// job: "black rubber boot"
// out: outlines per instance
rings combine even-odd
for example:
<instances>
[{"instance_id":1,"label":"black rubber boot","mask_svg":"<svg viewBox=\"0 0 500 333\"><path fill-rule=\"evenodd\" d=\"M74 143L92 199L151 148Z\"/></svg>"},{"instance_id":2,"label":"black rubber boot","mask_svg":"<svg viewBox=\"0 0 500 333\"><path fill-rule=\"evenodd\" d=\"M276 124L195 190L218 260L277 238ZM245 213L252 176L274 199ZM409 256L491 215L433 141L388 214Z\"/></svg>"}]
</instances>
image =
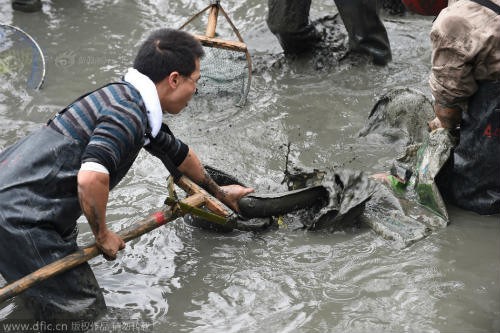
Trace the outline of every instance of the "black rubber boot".
<instances>
[{"instance_id":1,"label":"black rubber boot","mask_svg":"<svg viewBox=\"0 0 500 333\"><path fill-rule=\"evenodd\" d=\"M403 4L401 0L382 0L382 9L387 13L390 15L401 15L405 14L407 10L406 9L405 5Z\"/></svg>"},{"instance_id":2,"label":"black rubber boot","mask_svg":"<svg viewBox=\"0 0 500 333\"><path fill-rule=\"evenodd\" d=\"M287 54L300 54L311 50L321 39L320 34L309 21L309 13L311 4L311 0L295 0L291 1L275 0L268 0L268 11L267 23L270 30L278 39L286 55Z\"/></svg>"},{"instance_id":3,"label":"black rubber boot","mask_svg":"<svg viewBox=\"0 0 500 333\"><path fill-rule=\"evenodd\" d=\"M26 12L36 12L41 10L42 6L41 0L13 0L12 3L12 8L19 11Z\"/></svg>"},{"instance_id":4,"label":"black rubber boot","mask_svg":"<svg viewBox=\"0 0 500 333\"><path fill-rule=\"evenodd\" d=\"M334 0L345 26L348 32L351 51L369 54L372 58L374 64L379 65L386 65L392 58L390 45L386 30L379 16L379 6L377 0Z\"/></svg>"}]
</instances>

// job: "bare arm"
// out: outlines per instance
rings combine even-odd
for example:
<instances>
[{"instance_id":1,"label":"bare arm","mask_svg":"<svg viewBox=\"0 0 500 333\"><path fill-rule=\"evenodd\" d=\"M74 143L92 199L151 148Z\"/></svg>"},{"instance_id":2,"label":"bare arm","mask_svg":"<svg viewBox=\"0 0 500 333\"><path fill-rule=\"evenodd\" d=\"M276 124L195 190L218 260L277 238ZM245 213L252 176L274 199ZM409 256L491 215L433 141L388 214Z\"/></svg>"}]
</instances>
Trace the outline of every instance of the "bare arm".
<instances>
[{"instance_id":1,"label":"bare arm","mask_svg":"<svg viewBox=\"0 0 500 333\"><path fill-rule=\"evenodd\" d=\"M252 188L246 188L238 185L218 186L212 178L208 174L194 151L190 148L188 154L183 162L179 165L178 169L184 174L199 185L204 187L214 196L235 211L239 211L238 202L242 197L254 191Z\"/></svg>"},{"instance_id":2,"label":"bare arm","mask_svg":"<svg viewBox=\"0 0 500 333\"><path fill-rule=\"evenodd\" d=\"M81 208L90 226L96 240L96 244L101 250L105 258L109 260L116 259L117 252L125 247L125 243L118 235L107 228L106 221L106 209L109 193L109 175L104 173L92 171L80 170L77 177L78 185L78 196Z\"/></svg>"},{"instance_id":3,"label":"bare arm","mask_svg":"<svg viewBox=\"0 0 500 333\"><path fill-rule=\"evenodd\" d=\"M459 126L462 116L462 112L460 109L456 108L445 107L439 104L440 103L435 103L434 108L435 113L436 117L428 123L430 130L433 130L440 127L444 128L453 129Z\"/></svg>"}]
</instances>

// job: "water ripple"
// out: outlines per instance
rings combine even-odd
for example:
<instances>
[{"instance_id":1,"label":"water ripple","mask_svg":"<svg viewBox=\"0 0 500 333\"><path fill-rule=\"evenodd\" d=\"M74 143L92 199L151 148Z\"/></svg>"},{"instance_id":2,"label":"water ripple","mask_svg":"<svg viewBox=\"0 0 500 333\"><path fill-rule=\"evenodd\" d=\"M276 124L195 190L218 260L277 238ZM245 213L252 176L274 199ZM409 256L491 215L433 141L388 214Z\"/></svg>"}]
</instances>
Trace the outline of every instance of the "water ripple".
<instances>
[{"instance_id":1,"label":"water ripple","mask_svg":"<svg viewBox=\"0 0 500 333\"><path fill-rule=\"evenodd\" d=\"M91 264L111 309L103 320L116 321L127 317L154 324L151 332L401 332L496 331L500 330L498 278L500 235L497 217L483 218L451 208L449 227L403 250L364 227L333 233L303 231L298 216L285 216L287 227L259 233L235 232L219 234L189 226L180 219L130 242L115 262L107 262L101 256L92 260ZM204 162L233 173L262 192L276 192L283 189L282 181L288 142L292 143L291 159L294 165L315 168L342 166L370 171L384 170L395 149L357 140L357 134L378 97L396 86L408 86L427 92L430 55L428 33L432 20L410 15L385 21L393 52L393 61L382 69L367 63L341 63L339 67L316 72L306 62L280 61L282 52L278 42L266 26L267 3L257 0L242 1L228 0L223 3L249 46L256 65L247 105L240 109L224 100L195 99L180 116L164 118L176 135L195 149ZM44 2L43 12L25 15L11 11L8 1L1 3L0 17L25 29L35 37L47 54L47 79L45 87L39 92L27 91L5 81L0 82L0 120L2 124L0 147L5 147L39 126L55 111L86 91L119 77L131 63L141 39L157 27L176 27L207 4L196 0L154 1L81 0L73 1ZM161 207L166 196L166 172L160 161L141 153L130 172L110 196L107 220L111 229L118 230L143 218ZM335 11L332 1L316 1L311 10L316 16ZM88 225L81 217L79 242L83 244L94 241ZM0 319L20 310L14 301L1 307Z\"/></svg>"}]
</instances>

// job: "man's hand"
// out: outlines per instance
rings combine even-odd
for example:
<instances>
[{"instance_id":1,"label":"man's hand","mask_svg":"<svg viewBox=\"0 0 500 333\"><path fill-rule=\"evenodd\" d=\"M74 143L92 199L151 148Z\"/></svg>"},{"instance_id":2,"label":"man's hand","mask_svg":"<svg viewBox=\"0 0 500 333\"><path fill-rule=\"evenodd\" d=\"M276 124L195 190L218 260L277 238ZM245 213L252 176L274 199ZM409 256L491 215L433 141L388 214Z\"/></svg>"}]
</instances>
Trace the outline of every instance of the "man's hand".
<instances>
[{"instance_id":1,"label":"man's hand","mask_svg":"<svg viewBox=\"0 0 500 333\"><path fill-rule=\"evenodd\" d=\"M434 111L437 119L432 120L431 122L435 122L431 125L436 126L449 129L453 129L457 128L460 124L462 117L462 112L459 108L455 108L447 107L443 106L438 103L434 103ZM432 128L430 123L428 124L431 130L436 128Z\"/></svg>"},{"instance_id":2,"label":"man's hand","mask_svg":"<svg viewBox=\"0 0 500 333\"><path fill-rule=\"evenodd\" d=\"M117 252L125 247L124 241L115 233L109 230L106 225L106 209L109 193L109 175L101 172L84 170L80 170L77 177L79 202L83 212L90 226L96 240L96 245L102 252L104 257L108 260L116 260Z\"/></svg>"},{"instance_id":3,"label":"man's hand","mask_svg":"<svg viewBox=\"0 0 500 333\"><path fill-rule=\"evenodd\" d=\"M438 128L442 128L443 127L441 123L441 122L438 117L435 117L435 118L428 122L428 127L429 131L432 131Z\"/></svg>"},{"instance_id":4,"label":"man's hand","mask_svg":"<svg viewBox=\"0 0 500 333\"><path fill-rule=\"evenodd\" d=\"M118 251L125 248L125 243L122 238L115 233L107 229L102 231L101 231L96 240L96 244L98 248L102 251L104 258L110 261L116 259Z\"/></svg>"},{"instance_id":5,"label":"man's hand","mask_svg":"<svg viewBox=\"0 0 500 333\"><path fill-rule=\"evenodd\" d=\"M253 188L248 188L238 185L218 186L206 171L200 161L195 152L190 148L188 154L183 162L179 165L178 169L189 178L207 190L211 194L221 201L234 211L239 212L238 201L244 196L255 191Z\"/></svg>"},{"instance_id":6,"label":"man's hand","mask_svg":"<svg viewBox=\"0 0 500 333\"><path fill-rule=\"evenodd\" d=\"M238 185L229 185L220 187L221 191L217 194L218 199L228 206L234 211L239 212L238 202L241 198L250 193L254 192L254 188L248 188Z\"/></svg>"}]
</instances>

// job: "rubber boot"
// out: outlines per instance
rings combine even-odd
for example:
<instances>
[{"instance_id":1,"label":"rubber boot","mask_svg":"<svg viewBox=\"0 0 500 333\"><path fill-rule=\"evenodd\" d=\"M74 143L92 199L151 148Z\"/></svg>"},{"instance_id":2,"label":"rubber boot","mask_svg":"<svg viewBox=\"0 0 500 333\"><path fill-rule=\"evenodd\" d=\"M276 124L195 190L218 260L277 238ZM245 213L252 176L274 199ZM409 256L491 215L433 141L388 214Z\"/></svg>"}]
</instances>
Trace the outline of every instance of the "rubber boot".
<instances>
[{"instance_id":1,"label":"rubber boot","mask_svg":"<svg viewBox=\"0 0 500 333\"><path fill-rule=\"evenodd\" d=\"M285 0L268 0L268 16L266 21L268 26L271 31L278 39L283 49L285 54L300 54L311 50L321 39L320 34L309 21L309 16L311 0L295 0L291 1Z\"/></svg>"},{"instance_id":2,"label":"rubber boot","mask_svg":"<svg viewBox=\"0 0 500 333\"><path fill-rule=\"evenodd\" d=\"M390 15L402 15L407 11L405 6L402 2L401 0L382 0L382 6L381 8Z\"/></svg>"},{"instance_id":3,"label":"rubber boot","mask_svg":"<svg viewBox=\"0 0 500 333\"><path fill-rule=\"evenodd\" d=\"M372 58L374 64L379 65L386 65L392 58L389 40L386 30L379 16L379 5L377 0L334 0L343 21L349 36L349 40L351 51L369 54Z\"/></svg>"},{"instance_id":4,"label":"rubber boot","mask_svg":"<svg viewBox=\"0 0 500 333\"><path fill-rule=\"evenodd\" d=\"M12 3L12 8L19 11L26 12L36 12L41 10L42 6L41 0L13 0Z\"/></svg>"}]
</instances>

